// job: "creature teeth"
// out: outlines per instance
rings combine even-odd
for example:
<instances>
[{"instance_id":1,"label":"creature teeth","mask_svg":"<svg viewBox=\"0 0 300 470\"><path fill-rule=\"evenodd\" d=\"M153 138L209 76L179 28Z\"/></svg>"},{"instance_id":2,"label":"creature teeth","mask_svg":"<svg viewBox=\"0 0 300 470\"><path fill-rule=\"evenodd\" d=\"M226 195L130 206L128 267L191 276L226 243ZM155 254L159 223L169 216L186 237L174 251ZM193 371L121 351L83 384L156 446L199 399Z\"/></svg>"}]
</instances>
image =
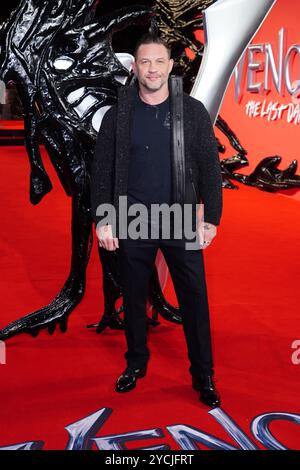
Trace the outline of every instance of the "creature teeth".
<instances>
[{"instance_id":1,"label":"creature teeth","mask_svg":"<svg viewBox=\"0 0 300 470\"><path fill-rule=\"evenodd\" d=\"M80 118L82 118L91 107L98 102L96 98L95 97L91 95L87 95L87 96L83 98L83 99L74 109Z\"/></svg>"},{"instance_id":2,"label":"creature teeth","mask_svg":"<svg viewBox=\"0 0 300 470\"><path fill-rule=\"evenodd\" d=\"M85 87L81 87L73 91L67 96L67 100L69 104L73 104L74 103L78 100L83 96L85 91Z\"/></svg>"},{"instance_id":3,"label":"creature teeth","mask_svg":"<svg viewBox=\"0 0 300 470\"><path fill-rule=\"evenodd\" d=\"M92 126L95 130L97 132L99 131L101 124L103 118L105 114L111 106L104 106L100 108L94 113L92 120Z\"/></svg>"}]
</instances>

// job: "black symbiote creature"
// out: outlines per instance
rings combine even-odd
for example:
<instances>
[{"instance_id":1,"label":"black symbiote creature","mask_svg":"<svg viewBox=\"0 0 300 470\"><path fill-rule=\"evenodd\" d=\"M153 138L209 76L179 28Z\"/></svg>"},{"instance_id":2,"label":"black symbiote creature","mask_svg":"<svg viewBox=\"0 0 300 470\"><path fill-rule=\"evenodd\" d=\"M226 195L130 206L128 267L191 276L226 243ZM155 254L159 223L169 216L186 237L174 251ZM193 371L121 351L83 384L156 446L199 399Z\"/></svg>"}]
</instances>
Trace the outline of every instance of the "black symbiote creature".
<instances>
[{"instance_id":1,"label":"black symbiote creature","mask_svg":"<svg viewBox=\"0 0 300 470\"><path fill-rule=\"evenodd\" d=\"M116 100L117 87L122 86L130 79L127 54L116 54L112 47L112 38L114 33L134 24L149 23L153 14L149 8L142 6L127 7L99 17L94 16L97 0L53 0L46 2L38 0L23 0L7 21L0 28L0 78L6 83L15 83L24 108L25 142L30 164L30 201L35 205L51 190L52 185L43 165L39 148L39 139L44 144L66 194L72 198L72 255L70 273L62 289L50 304L11 323L0 331L0 338L5 339L23 332L36 336L42 328L47 328L51 335L59 323L62 332L66 332L68 316L84 295L87 268L92 242L92 220L90 206L90 168L96 136L104 113ZM114 303L122 295L118 269L118 254L98 248L103 270L103 283L105 310L98 327L98 332L107 326L114 328L122 328L123 324ZM148 322L157 325L157 312L172 322L180 323L181 319L178 309L169 304L163 296L157 270L153 274L149 288L149 301L153 308L153 316Z\"/></svg>"}]
</instances>

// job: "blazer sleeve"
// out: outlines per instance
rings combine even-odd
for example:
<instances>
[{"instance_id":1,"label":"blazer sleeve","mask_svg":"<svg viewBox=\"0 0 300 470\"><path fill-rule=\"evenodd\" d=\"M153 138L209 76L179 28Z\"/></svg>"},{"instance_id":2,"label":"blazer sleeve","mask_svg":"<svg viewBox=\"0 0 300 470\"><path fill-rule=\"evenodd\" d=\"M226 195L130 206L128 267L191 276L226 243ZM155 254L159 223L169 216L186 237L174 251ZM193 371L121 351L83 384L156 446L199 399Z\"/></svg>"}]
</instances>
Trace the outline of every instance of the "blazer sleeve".
<instances>
[{"instance_id":1,"label":"blazer sleeve","mask_svg":"<svg viewBox=\"0 0 300 470\"><path fill-rule=\"evenodd\" d=\"M104 114L97 138L91 169L91 203L92 217L96 226L106 216L97 216L96 214L98 206L106 203L113 204L114 200L114 173L115 151L115 106L113 106Z\"/></svg>"},{"instance_id":2,"label":"blazer sleeve","mask_svg":"<svg viewBox=\"0 0 300 470\"><path fill-rule=\"evenodd\" d=\"M219 226L221 217L223 204L222 183L222 179L221 168L218 151L216 138L214 132L210 116L204 105L200 101L201 111L197 117L198 125L200 126L199 133L199 147L198 159L200 170L200 189L202 201L204 205L204 221Z\"/></svg>"}]
</instances>

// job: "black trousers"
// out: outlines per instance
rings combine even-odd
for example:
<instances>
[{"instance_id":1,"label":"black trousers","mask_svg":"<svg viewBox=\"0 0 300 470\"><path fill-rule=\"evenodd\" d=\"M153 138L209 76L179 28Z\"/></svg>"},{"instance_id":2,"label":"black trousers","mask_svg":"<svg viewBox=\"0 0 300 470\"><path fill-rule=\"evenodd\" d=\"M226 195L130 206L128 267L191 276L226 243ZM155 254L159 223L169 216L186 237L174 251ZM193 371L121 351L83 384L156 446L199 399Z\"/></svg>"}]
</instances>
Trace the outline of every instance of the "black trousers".
<instances>
[{"instance_id":1,"label":"black trousers","mask_svg":"<svg viewBox=\"0 0 300 470\"><path fill-rule=\"evenodd\" d=\"M213 375L213 367L209 313L205 275L203 253L202 249L192 250L186 250L184 240L140 239L136 240L128 239L119 239L120 268L123 291L123 299L125 332L128 350L125 354L128 367L139 368L145 367L149 359L150 355L147 345L146 316L146 308L149 280L154 268L157 251L160 247L166 261L174 286L183 320L183 326L190 363L190 372L192 376L207 375Z\"/></svg>"}]
</instances>

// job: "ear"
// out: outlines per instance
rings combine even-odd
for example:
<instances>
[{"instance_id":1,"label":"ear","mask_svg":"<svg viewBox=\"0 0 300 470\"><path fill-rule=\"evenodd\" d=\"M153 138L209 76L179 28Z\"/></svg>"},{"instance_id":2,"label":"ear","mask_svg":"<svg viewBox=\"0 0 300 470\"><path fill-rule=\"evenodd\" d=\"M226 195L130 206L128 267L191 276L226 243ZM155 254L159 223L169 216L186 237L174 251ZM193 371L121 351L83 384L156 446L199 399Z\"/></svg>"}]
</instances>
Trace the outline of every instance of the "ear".
<instances>
[{"instance_id":1,"label":"ear","mask_svg":"<svg viewBox=\"0 0 300 470\"><path fill-rule=\"evenodd\" d=\"M169 74L171 72L174 64L174 60L172 59L170 59L169 62Z\"/></svg>"},{"instance_id":2,"label":"ear","mask_svg":"<svg viewBox=\"0 0 300 470\"><path fill-rule=\"evenodd\" d=\"M136 61L134 60L132 63L132 70L135 75L136 75L137 69L136 65Z\"/></svg>"}]
</instances>

